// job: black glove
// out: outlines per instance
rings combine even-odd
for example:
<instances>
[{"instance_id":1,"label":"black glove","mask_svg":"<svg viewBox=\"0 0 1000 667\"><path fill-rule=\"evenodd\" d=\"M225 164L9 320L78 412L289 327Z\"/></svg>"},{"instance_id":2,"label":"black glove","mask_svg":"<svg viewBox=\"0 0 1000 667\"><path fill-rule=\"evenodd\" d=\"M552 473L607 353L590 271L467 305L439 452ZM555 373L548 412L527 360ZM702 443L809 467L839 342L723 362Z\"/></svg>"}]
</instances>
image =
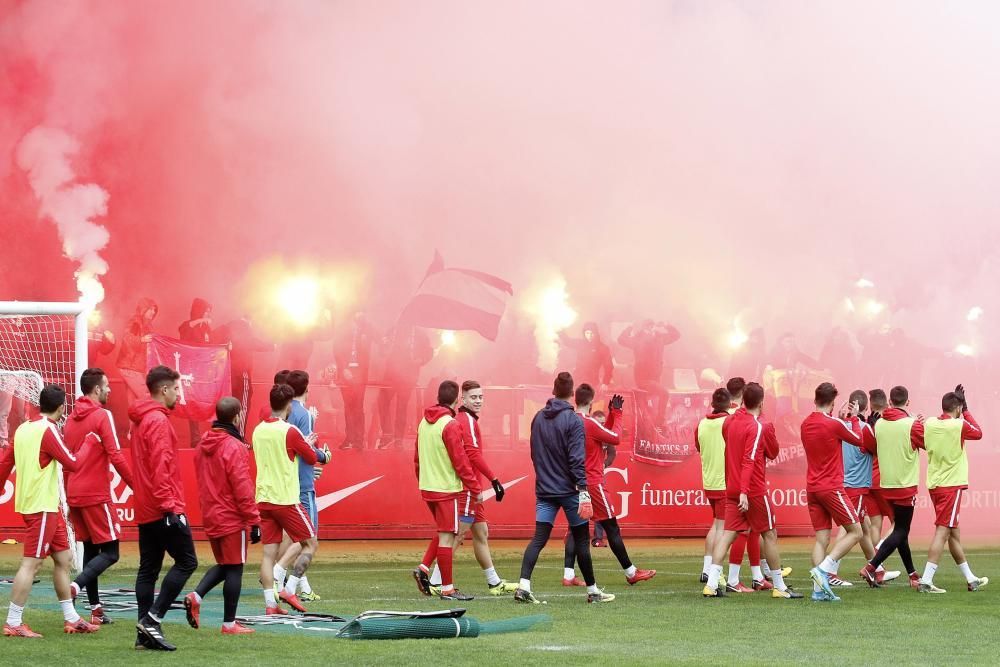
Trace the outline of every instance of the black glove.
<instances>
[{"instance_id":1,"label":"black glove","mask_svg":"<svg viewBox=\"0 0 1000 667\"><path fill-rule=\"evenodd\" d=\"M258 525L253 525L250 530L250 538L252 544L257 544L261 541L262 537L261 527Z\"/></svg>"},{"instance_id":2,"label":"black glove","mask_svg":"<svg viewBox=\"0 0 1000 667\"><path fill-rule=\"evenodd\" d=\"M498 479L491 480L491 484L494 490L497 502L501 502L503 499L505 494L505 490L501 483L500 483Z\"/></svg>"},{"instance_id":3,"label":"black glove","mask_svg":"<svg viewBox=\"0 0 1000 667\"><path fill-rule=\"evenodd\" d=\"M182 514L179 515L175 513L171 512L164 515L164 522L167 528L183 528L187 527L187 522L186 517Z\"/></svg>"},{"instance_id":4,"label":"black glove","mask_svg":"<svg viewBox=\"0 0 1000 667\"><path fill-rule=\"evenodd\" d=\"M955 387L954 393L962 400L962 411L965 412L969 409L966 400L964 387L961 383Z\"/></svg>"},{"instance_id":5,"label":"black glove","mask_svg":"<svg viewBox=\"0 0 1000 667\"><path fill-rule=\"evenodd\" d=\"M609 403L609 409L618 410L622 410L624 403L624 397L615 393Z\"/></svg>"}]
</instances>

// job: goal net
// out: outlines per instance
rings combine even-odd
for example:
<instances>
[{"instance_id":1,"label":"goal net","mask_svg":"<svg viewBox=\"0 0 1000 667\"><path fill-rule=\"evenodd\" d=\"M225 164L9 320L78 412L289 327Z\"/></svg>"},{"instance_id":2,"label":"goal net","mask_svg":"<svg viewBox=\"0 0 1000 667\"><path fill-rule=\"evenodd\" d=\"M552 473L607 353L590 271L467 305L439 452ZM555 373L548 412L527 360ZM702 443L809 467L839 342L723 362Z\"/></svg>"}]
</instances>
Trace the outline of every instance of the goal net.
<instances>
[{"instance_id":1,"label":"goal net","mask_svg":"<svg viewBox=\"0 0 1000 667\"><path fill-rule=\"evenodd\" d=\"M67 414L72 410L78 378L87 365L87 327L85 307L80 304L72 303L0 302L0 392L37 406L41 385L47 383L57 384L67 392Z\"/></svg>"}]
</instances>

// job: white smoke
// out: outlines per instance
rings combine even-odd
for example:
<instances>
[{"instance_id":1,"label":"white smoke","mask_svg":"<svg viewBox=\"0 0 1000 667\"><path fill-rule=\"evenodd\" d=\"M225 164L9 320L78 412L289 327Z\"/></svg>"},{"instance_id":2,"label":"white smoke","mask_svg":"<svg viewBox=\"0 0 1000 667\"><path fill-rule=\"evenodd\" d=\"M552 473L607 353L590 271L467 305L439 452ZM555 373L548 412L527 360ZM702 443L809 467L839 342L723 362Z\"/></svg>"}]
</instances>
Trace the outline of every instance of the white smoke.
<instances>
[{"instance_id":1,"label":"white smoke","mask_svg":"<svg viewBox=\"0 0 1000 667\"><path fill-rule=\"evenodd\" d=\"M109 243L109 231L93 220L107 213L108 193L98 185L78 183L70 161L79 148L79 143L63 130L38 125L24 136L17 147L16 159L18 166L27 173L32 188L40 203L40 216L49 218L56 224L65 256L78 264L75 274L81 302L94 306L102 301L105 293L100 279L108 270L108 265L99 253Z\"/></svg>"}]
</instances>

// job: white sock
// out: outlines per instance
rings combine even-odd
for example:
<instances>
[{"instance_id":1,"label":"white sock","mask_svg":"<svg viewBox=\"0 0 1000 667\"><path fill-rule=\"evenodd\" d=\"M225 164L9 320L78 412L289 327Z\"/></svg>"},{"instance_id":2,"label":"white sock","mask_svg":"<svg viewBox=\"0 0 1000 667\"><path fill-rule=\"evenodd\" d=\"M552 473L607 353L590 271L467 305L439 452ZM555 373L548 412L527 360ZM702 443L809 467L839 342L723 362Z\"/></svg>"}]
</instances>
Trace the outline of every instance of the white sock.
<instances>
[{"instance_id":1,"label":"white sock","mask_svg":"<svg viewBox=\"0 0 1000 667\"><path fill-rule=\"evenodd\" d=\"M839 569L841 562L840 560L834 560L836 561L832 561L834 565L833 569L830 572L835 575L839 573Z\"/></svg>"},{"instance_id":2,"label":"white sock","mask_svg":"<svg viewBox=\"0 0 1000 667\"><path fill-rule=\"evenodd\" d=\"M712 555L705 555L703 561L703 574L708 574L710 568L712 564Z\"/></svg>"},{"instance_id":3,"label":"white sock","mask_svg":"<svg viewBox=\"0 0 1000 667\"><path fill-rule=\"evenodd\" d=\"M752 575L753 581L759 581L763 580L763 574L760 566L751 566Z\"/></svg>"},{"instance_id":4,"label":"white sock","mask_svg":"<svg viewBox=\"0 0 1000 667\"><path fill-rule=\"evenodd\" d=\"M881 565L875 570L878 572L883 572L884 574L885 570L884 567Z\"/></svg>"},{"instance_id":5,"label":"white sock","mask_svg":"<svg viewBox=\"0 0 1000 667\"><path fill-rule=\"evenodd\" d=\"M787 587L784 583L783 578L781 574L781 569L771 570L771 575L774 588L780 591L784 591Z\"/></svg>"},{"instance_id":6,"label":"white sock","mask_svg":"<svg viewBox=\"0 0 1000 667\"><path fill-rule=\"evenodd\" d=\"M576 576L574 568L564 568L564 579L568 580L572 580Z\"/></svg>"},{"instance_id":7,"label":"white sock","mask_svg":"<svg viewBox=\"0 0 1000 667\"><path fill-rule=\"evenodd\" d=\"M729 563L728 584L731 586L736 586L739 582L740 572L741 568L741 564L735 564Z\"/></svg>"},{"instance_id":8,"label":"white sock","mask_svg":"<svg viewBox=\"0 0 1000 667\"><path fill-rule=\"evenodd\" d=\"M625 573L627 577L633 577L638 569L633 565L629 566L625 571Z\"/></svg>"},{"instance_id":9,"label":"white sock","mask_svg":"<svg viewBox=\"0 0 1000 667\"><path fill-rule=\"evenodd\" d=\"M531 589L531 583L529 579L520 578L519 583L519 588L530 593Z\"/></svg>"},{"instance_id":10,"label":"white sock","mask_svg":"<svg viewBox=\"0 0 1000 667\"><path fill-rule=\"evenodd\" d=\"M442 586L442 578L441 573L439 568L436 563L434 569L430 577L430 583L434 586Z\"/></svg>"},{"instance_id":11,"label":"white sock","mask_svg":"<svg viewBox=\"0 0 1000 667\"><path fill-rule=\"evenodd\" d=\"M275 564L273 567L273 577L278 586L279 591L284 588L285 580L287 574L287 570L279 564Z\"/></svg>"},{"instance_id":12,"label":"white sock","mask_svg":"<svg viewBox=\"0 0 1000 667\"><path fill-rule=\"evenodd\" d=\"M231 622L223 622L223 627L228 628L232 628L236 625L235 621Z\"/></svg>"},{"instance_id":13,"label":"white sock","mask_svg":"<svg viewBox=\"0 0 1000 667\"><path fill-rule=\"evenodd\" d=\"M764 573L771 574L771 569L768 564L766 558L762 558L761 561L761 566Z\"/></svg>"},{"instance_id":14,"label":"white sock","mask_svg":"<svg viewBox=\"0 0 1000 667\"><path fill-rule=\"evenodd\" d=\"M921 578L921 583L932 584L933 582L933 578L939 565L927 561L923 575Z\"/></svg>"},{"instance_id":15,"label":"white sock","mask_svg":"<svg viewBox=\"0 0 1000 667\"><path fill-rule=\"evenodd\" d=\"M291 595L295 595L297 590L298 585L301 578L293 575L288 577L285 583L284 590L287 594Z\"/></svg>"},{"instance_id":16,"label":"white sock","mask_svg":"<svg viewBox=\"0 0 1000 667\"><path fill-rule=\"evenodd\" d=\"M501 579L497 573L494 567L490 567L490 568L483 570L488 586L494 586L501 583Z\"/></svg>"},{"instance_id":17,"label":"white sock","mask_svg":"<svg viewBox=\"0 0 1000 667\"><path fill-rule=\"evenodd\" d=\"M192 593L194 595L195 599L198 604L201 604L202 600L201 596L196 592L196 591Z\"/></svg>"},{"instance_id":18,"label":"white sock","mask_svg":"<svg viewBox=\"0 0 1000 667\"><path fill-rule=\"evenodd\" d=\"M717 589L721 578L723 569L722 565L717 565L713 563L709 569L709 576L707 584L708 588Z\"/></svg>"},{"instance_id":19,"label":"white sock","mask_svg":"<svg viewBox=\"0 0 1000 667\"><path fill-rule=\"evenodd\" d=\"M596 594L600 593L600 590L595 583L594 585L588 585L587 590L588 594Z\"/></svg>"},{"instance_id":20,"label":"white sock","mask_svg":"<svg viewBox=\"0 0 1000 667\"><path fill-rule=\"evenodd\" d=\"M966 578L967 582L971 582L977 579L967 562L965 562L958 565L961 572Z\"/></svg>"},{"instance_id":21,"label":"white sock","mask_svg":"<svg viewBox=\"0 0 1000 667\"><path fill-rule=\"evenodd\" d=\"M80 592L80 588L78 584L74 581L75 582L71 582L71 594L74 598L78 596Z\"/></svg>"},{"instance_id":22,"label":"white sock","mask_svg":"<svg viewBox=\"0 0 1000 667\"><path fill-rule=\"evenodd\" d=\"M302 592L307 594L313 592L306 576L305 575L300 578L299 585Z\"/></svg>"},{"instance_id":23,"label":"white sock","mask_svg":"<svg viewBox=\"0 0 1000 667\"><path fill-rule=\"evenodd\" d=\"M273 608L277 606L274 593L273 588L263 589L263 591L266 607Z\"/></svg>"},{"instance_id":24,"label":"white sock","mask_svg":"<svg viewBox=\"0 0 1000 667\"><path fill-rule=\"evenodd\" d=\"M828 556L824 558L824 559L819 566L820 569L827 573L836 572L836 564L834 560Z\"/></svg>"},{"instance_id":25,"label":"white sock","mask_svg":"<svg viewBox=\"0 0 1000 667\"><path fill-rule=\"evenodd\" d=\"M8 612L6 624L12 627L19 627L22 623L22 618L24 607L19 606L12 602L10 602Z\"/></svg>"}]
</instances>

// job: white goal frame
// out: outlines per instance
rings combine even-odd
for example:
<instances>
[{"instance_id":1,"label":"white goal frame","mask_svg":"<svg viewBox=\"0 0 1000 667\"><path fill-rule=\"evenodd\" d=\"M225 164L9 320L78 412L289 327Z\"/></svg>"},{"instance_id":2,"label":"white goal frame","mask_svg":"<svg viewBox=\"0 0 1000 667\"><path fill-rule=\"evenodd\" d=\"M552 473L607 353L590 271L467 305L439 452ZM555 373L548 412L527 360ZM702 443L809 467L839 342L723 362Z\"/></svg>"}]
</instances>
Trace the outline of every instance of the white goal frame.
<instances>
[{"instance_id":1,"label":"white goal frame","mask_svg":"<svg viewBox=\"0 0 1000 667\"><path fill-rule=\"evenodd\" d=\"M93 307L87 304L75 302L38 302L16 301L0 301L0 315L18 315L33 316L56 315L74 315L75 328L74 339L74 393L79 385L79 381L83 372L88 366L88 319Z\"/></svg>"}]
</instances>

